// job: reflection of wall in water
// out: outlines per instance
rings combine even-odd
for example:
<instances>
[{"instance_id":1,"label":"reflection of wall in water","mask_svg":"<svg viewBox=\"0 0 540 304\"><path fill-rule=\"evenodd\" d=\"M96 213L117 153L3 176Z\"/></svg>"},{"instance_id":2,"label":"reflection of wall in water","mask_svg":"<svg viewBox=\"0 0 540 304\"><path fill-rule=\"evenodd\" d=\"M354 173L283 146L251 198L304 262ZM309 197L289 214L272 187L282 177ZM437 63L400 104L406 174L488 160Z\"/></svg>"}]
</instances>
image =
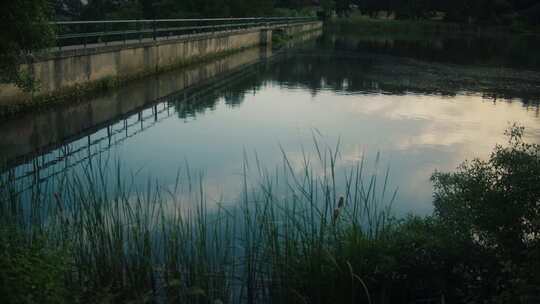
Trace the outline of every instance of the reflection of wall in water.
<instances>
[{"instance_id":1,"label":"reflection of wall in water","mask_svg":"<svg viewBox=\"0 0 540 304\"><path fill-rule=\"evenodd\" d=\"M231 107L238 106L243 100L246 92L256 90L263 84L265 73L277 57L272 56L272 48L266 47L249 49L222 59L186 68L182 71L174 71L134 82L129 85L90 101L59 108L36 114L29 114L20 118L4 122L0 129L0 135L6 139L0 143L0 159L7 162L7 166L21 184L47 181L51 178L83 163L88 159L98 157L115 146L165 120L175 116L185 120L214 107L219 100ZM294 41L299 43L287 47L309 45L304 42L320 36L320 30L297 36Z\"/></svg>"},{"instance_id":2,"label":"reflection of wall in water","mask_svg":"<svg viewBox=\"0 0 540 304\"><path fill-rule=\"evenodd\" d=\"M17 157L45 150L49 147L67 140L81 136L81 132L102 127L117 117L151 104L155 103L156 99L173 93L203 81L246 65L255 63L263 56L271 56L271 51L254 48L218 60L177 71L167 73L141 80L103 96L87 102L61 107L37 114L30 114L3 123L0 129L0 152L2 159L12 160Z\"/></svg>"}]
</instances>

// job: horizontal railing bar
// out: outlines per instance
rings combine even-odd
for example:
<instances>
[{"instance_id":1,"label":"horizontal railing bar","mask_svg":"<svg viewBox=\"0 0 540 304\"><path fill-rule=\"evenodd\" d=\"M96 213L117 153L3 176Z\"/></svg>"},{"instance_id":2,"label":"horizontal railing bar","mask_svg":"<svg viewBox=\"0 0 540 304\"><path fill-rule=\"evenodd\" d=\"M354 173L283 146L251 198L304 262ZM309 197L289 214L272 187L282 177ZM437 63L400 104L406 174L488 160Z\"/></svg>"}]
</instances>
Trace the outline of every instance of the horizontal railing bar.
<instances>
[{"instance_id":1,"label":"horizontal railing bar","mask_svg":"<svg viewBox=\"0 0 540 304\"><path fill-rule=\"evenodd\" d=\"M145 29L147 30L143 30L133 31L135 30L127 31L119 31L97 32L84 33L76 34L70 34L60 35L56 37L59 40L67 39L91 37L103 37L107 36L128 35L133 34L152 33L155 31L151 29ZM157 28L156 31L158 31Z\"/></svg>"},{"instance_id":2,"label":"horizontal railing bar","mask_svg":"<svg viewBox=\"0 0 540 304\"><path fill-rule=\"evenodd\" d=\"M109 36L124 35L137 34L148 33L152 33L155 31L152 29L143 29L139 30L121 30L102 32L94 32L71 34L66 34L57 36L57 39L68 39L90 37L100 37ZM155 29L156 32L177 31L185 30L221 28L234 28L242 26L251 25L262 25L266 23L241 23L239 24L223 24L219 25L199 26L178 27L158 28Z\"/></svg>"},{"instance_id":3,"label":"horizontal railing bar","mask_svg":"<svg viewBox=\"0 0 540 304\"><path fill-rule=\"evenodd\" d=\"M225 21L260 20L299 20L316 19L313 17L251 17L249 18L212 18L190 19L144 19L122 20L100 20L78 21L60 21L50 22L50 24L57 25L68 25L85 24L124 23L148 23L171 22L189 22L212 21Z\"/></svg>"},{"instance_id":4,"label":"horizontal railing bar","mask_svg":"<svg viewBox=\"0 0 540 304\"><path fill-rule=\"evenodd\" d=\"M102 32L91 32L85 33L71 34L59 35L56 39L63 39L80 38L89 37L108 36L145 33L151 33L155 31L152 29L142 29L140 30L121 30ZM239 24L226 24L220 25L198 26L179 27L157 28L155 30L156 32L171 31L189 30L200 29L225 28L237 27L249 25L263 25L267 23L241 23Z\"/></svg>"},{"instance_id":5,"label":"horizontal railing bar","mask_svg":"<svg viewBox=\"0 0 540 304\"><path fill-rule=\"evenodd\" d=\"M255 25L260 23L242 23L240 24L229 24L219 25L199 26L178 27L164 28L156 28L156 31L170 31L177 30L175 31L182 30L205 29L220 28L236 27L250 25Z\"/></svg>"}]
</instances>

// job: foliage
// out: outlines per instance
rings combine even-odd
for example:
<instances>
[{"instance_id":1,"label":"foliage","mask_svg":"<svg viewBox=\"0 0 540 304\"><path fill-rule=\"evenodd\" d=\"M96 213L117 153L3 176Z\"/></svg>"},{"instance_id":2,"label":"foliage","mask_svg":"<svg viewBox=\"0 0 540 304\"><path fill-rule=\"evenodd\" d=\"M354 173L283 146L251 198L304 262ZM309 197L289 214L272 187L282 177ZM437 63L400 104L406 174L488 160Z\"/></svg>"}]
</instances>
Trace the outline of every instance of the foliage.
<instances>
[{"instance_id":1,"label":"foliage","mask_svg":"<svg viewBox=\"0 0 540 304\"><path fill-rule=\"evenodd\" d=\"M295 0L196 0L181 1L175 0L127 0L117 1L89 0L87 4L81 6L81 2L76 0L56 0L56 14L59 19L76 19L93 20L128 18L153 19L176 18L197 18L220 17L247 17L276 15L281 15L288 9L296 14L305 12L305 8L311 5L311 1Z\"/></svg>"},{"instance_id":2,"label":"foliage","mask_svg":"<svg viewBox=\"0 0 540 304\"><path fill-rule=\"evenodd\" d=\"M186 17L238 17L272 15L282 15L285 10L300 12L310 7L317 6L328 15L329 8L336 12L339 17L348 17L354 4L363 13L374 16L381 11L394 12L398 18L407 19L430 19L438 14L442 13L447 21L454 21L466 23L493 24L501 24L510 25L515 22L525 22L531 24L540 24L539 14L540 4L533 0L388 0L384 1L374 0L322 0L318 1L304 0L196 0L181 1L175 0L123 0L117 1L89 0L87 5L81 5L81 1L73 0L55 0L57 16L64 18L100 19L117 17L126 18L144 18L148 19L157 18Z\"/></svg>"},{"instance_id":3,"label":"foliage","mask_svg":"<svg viewBox=\"0 0 540 304\"><path fill-rule=\"evenodd\" d=\"M354 2L362 12L374 16L380 11L395 12L398 18L409 19L430 19L438 13L443 13L446 21L454 21L466 23L491 24L496 24L509 25L516 20L523 20L531 24L539 24L538 13L540 6L537 1L531 0L390 0L386 1L372 0L355 0Z\"/></svg>"},{"instance_id":4,"label":"foliage","mask_svg":"<svg viewBox=\"0 0 540 304\"><path fill-rule=\"evenodd\" d=\"M324 19L328 19L331 18L334 11L336 7L336 2L333 0L322 0L321 3L321 10L324 15Z\"/></svg>"},{"instance_id":5,"label":"foliage","mask_svg":"<svg viewBox=\"0 0 540 304\"><path fill-rule=\"evenodd\" d=\"M244 189L234 207L209 208L202 180L195 184L187 171L187 181L163 189L150 183L144 192L133 190L133 182L122 180L121 169L99 159L87 166L82 175L74 173L58 178L53 196L35 188L29 205L34 209L29 217L24 212L27 202L16 195L16 188L0 188L0 221L20 224L15 233L4 229L0 235L0 266L8 271L0 272L0 288L10 289L8 302L27 303L40 299L40 303L61 303L65 298L81 302L146 302L157 300L175 303L259 302L282 303L403 303L446 300L450 303L534 303L539 284L538 262L540 146L524 142L523 128L515 127L508 131L509 141L507 146L497 146L488 160L466 162L454 173L434 173L436 213L429 217L392 218L390 209L396 195L385 195L388 173L380 187L376 175L363 174L363 161L350 168L336 168L340 148L331 149L317 143L315 160L303 155L304 167L294 168L287 156L283 155L284 169L274 176L257 164L259 181L248 185L249 165L244 163ZM54 249L67 247L69 251Z\"/></svg>"},{"instance_id":6,"label":"foliage","mask_svg":"<svg viewBox=\"0 0 540 304\"><path fill-rule=\"evenodd\" d=\"M67 299L68 292L64 284L64 276L68 269L64 254L59 249L52 249L44 244L42 240L36 239L29 243L25 238L27 237L15 228L11 229L4 225L0 229L0 273L0 292L1 302L7 304L35 304L39 303L48 304L68 303Z\"/></svg>"},{"instance_id":7,"label":"foliage","mask_svg":"<svg viewBox=\"0 0 540 304\"><path fill-rule=\"evenodd\" d=\"M349 223L330 231L333 241L311 244L302 251L289 251L286 259L284 255L280 260L285 262L280 268L291 292L284 302L303 303L327 303L352 301L356 303L405 303L417 301L440 301L442 297L450 303L535 303L539 292L539 273L530 269L538 269L540 204L540 146L523 141L523 128L514 127L508 130L509 141L507 146L497 146L489 160L466 162L454 173L435 173L433 177L435 184L435 213L431 218L409 217L389 224L375 236L366 234L362 227ZM288 248L304 248L305 244L291 244Z\"/></svg>"},{"instance_id":8,"label":"foliage","mask_svg":"<svg viewBox=\"0 0 540 304\"><path fill-rule=\"evenodd\" d=\"M540 273L529 269L539 269L540 264L537 258L540 251L540 173L540 145L527 143L523 140L524 128L515 126L507 131L509 139L507 146L498 145L487 161L475 160L463 163L455 173L434 173L433 178L435 186L435 200L436 214L444 224L474 240L474 243L489 251L491 256L497 257L501 274L505 279L501 280L496 287L501 293L519 296L534 286L540 286Z\"/></svg>"},{"instance_id":9,"label":"foliage","mask_svg":"<svg viewBox=\"0 0 540 304\"><path fill-rule=\"evenodd\" d=\"M350 226L338 233L338 243L330 243L321 249L312 248L311 254L289 259L284 271L284 276L291 279L287 281L293 294L302 295L302 301L295 301L291 294L286 302L329 303L339 302L372 303L408 303L416 301L439 301L443 298L450 303L479 303L492 296L494 292L489 284L477 282L479 277L490 279L498 274L493 269L497 262L480 247L472 243L470 239L456 233L443 224L435 217L409 217L390 224L385 232L375 237L370 237L357 227Z\"/></svg>"},{"instance_id":10,"label":"foliage","mask_svg":"<svg viewBox=\"0 0 540 304\"><path fill-rule=\"evenodd\" d=\"M48 0L19 0L15 1L2 1L0 4L0 9L3 13L3 17L0 21L0 26L2 33L0 40L0 82L13 83L26 90L31 91L35 90L36 86L30 71L21 71L21 64L27 63L30 59L32 51L44 48L50 46L54 40L53 28L48 23L51 12L51 9Z\"/></svg>"}]
</instances>

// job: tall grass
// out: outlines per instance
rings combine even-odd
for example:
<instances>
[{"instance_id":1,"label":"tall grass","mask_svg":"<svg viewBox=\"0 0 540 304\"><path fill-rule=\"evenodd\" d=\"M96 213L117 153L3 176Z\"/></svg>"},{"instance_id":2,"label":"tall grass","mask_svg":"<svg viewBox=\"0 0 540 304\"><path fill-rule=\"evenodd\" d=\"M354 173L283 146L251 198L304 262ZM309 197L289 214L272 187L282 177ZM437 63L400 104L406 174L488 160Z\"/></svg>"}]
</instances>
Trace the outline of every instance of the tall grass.
<instances>
[{"instance_id":1,"label":"tall grass","mask_svg":"<svg viewBox=\"0 0 540 304\"><path fill-rule=\"evenodd\" d=\"M294 158L282 151L283 165L273 170L266 168L256 158L252 163L246 155L243 165L242 189L233 205L210 201L206 195L203 175L194 177L190 170L179 171L174 187L165 187L150 179L144 188L138 185L136 175L126 175L120 163L105 159L93 159L80 169L68 172L48 184L36 183L29 187L10 181L10 174L4 174L0 194L0 225L14 227L21 232L28 244L42 239L48 247L61 249L69 266L64 274L65 285L69 287L72 299L83 302L124 302L130 300L141 302L198 303L325 302L330 298L372 302L368 285L350 258L351 244L364 244L383 238L392 225L390 209L396 193L388 190L388 171L381 177L376 174L367 174L363 159L351 166L341 161L339 143L333 148L314 139L314 153L306 153ZM339 289L348 291L336 297L330 291Z\"/></svg>"}]
</instances>

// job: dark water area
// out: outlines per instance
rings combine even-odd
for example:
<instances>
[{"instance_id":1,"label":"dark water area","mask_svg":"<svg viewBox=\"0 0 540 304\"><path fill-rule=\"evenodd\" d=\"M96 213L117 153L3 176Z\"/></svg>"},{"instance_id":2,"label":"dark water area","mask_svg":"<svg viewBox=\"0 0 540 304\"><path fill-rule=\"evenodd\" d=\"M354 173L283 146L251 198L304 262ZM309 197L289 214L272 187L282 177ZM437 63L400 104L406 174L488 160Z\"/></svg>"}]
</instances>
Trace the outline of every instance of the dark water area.
<instances>
[{"instance_id":1,"label":"dark water area","mask_svg":"<svg viewBox=\"0 0 540 304\"><path fill-rule=\"evenodd\" d=\"M362 28L333 26L327 33L326 37L339 49L356 50L369 50L381 54L412 57L424 61L454 64L513 68L538 71L540 67L540 53L533 51L540 47L539 35L527 34L518 35L489 33L484 34L443 32L414 32L408 33L404 32L380 33L364 32Z\"/></svg>"},{"instance_id":2,"label":"dark water area","mask_svg":"<svg viewBox=\"0 0 540 304\"><path fill-rule=\"evenodd\" d=\"M394 207L396 213L429 214L432 210L432 188L430 177L433 172L452 170L466 159L488 157L494 146L505 142L504 132L513 122L526 126L526 138L532 142L540 142L540 55L534 51L540 44L536 37L438 37L434 36L406 37L387 35L379 36L327 31L322 36L294 47L271 51L252 49L212 62L139 81L90 101L32 114L0 123L0 157L5 163L3 177L26 185L49 183L66 171L84 170L83 164L103 157L120 161L127 179L135 172L142 189L147 178L155 178L165 187L175 185L179 169L187 167L204 176L205 192L211 202L234 201L242 190L243 165L257 162L270 169L282 166L284 152L294 168L300 169L306 157L315 159L314 138L322 145L339 146L338 169L340 174L364 159L367 172L378 172L382 176L389 167L389 188L399 190Z\"/></svg>"}]
</instances>

